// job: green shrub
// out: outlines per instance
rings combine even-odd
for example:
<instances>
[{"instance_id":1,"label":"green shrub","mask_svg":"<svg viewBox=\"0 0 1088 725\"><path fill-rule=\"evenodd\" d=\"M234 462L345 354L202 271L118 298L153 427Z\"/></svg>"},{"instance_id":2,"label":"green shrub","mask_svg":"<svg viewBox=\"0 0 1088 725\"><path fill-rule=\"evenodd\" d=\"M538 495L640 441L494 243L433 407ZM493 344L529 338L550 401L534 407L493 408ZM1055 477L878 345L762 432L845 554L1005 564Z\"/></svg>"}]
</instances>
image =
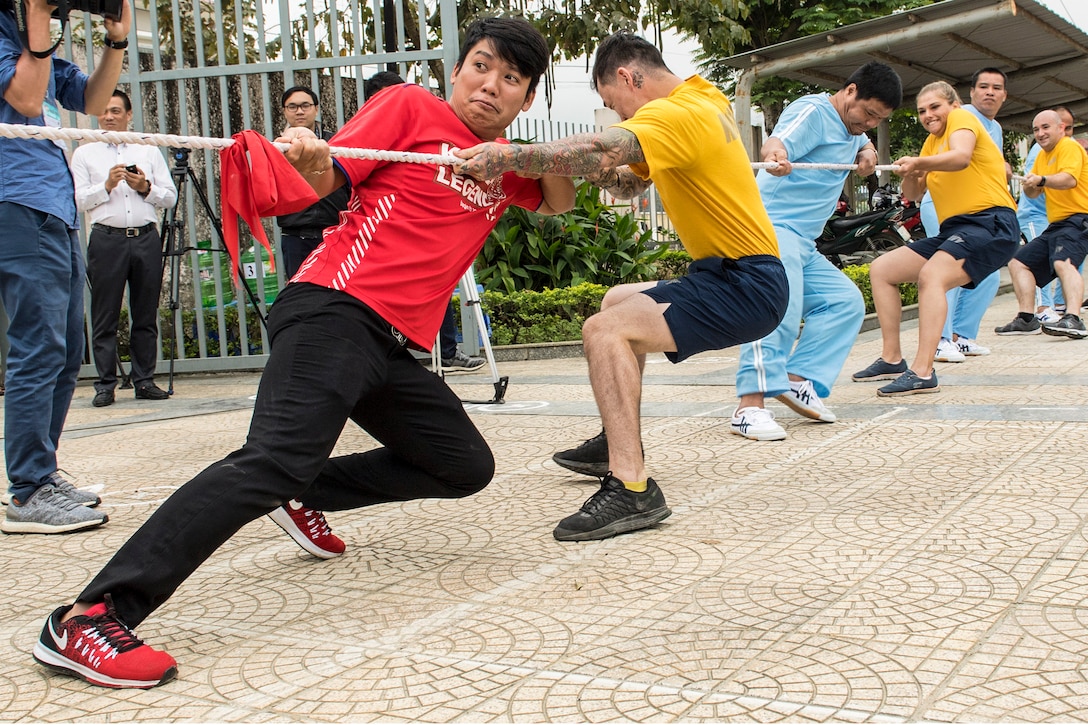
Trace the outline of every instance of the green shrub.
<instances>
[{"instance_id":1,"label":"green shrub","mask_svg":"<svg viewBox=\"0 0 1088 725\"><path fill-rule=\"evenodd\" d=\"M509 293L498 291L485 291L482 296L483 307L489 317L493 343L499 345L570 341L580 340L582 324L586 318L599 310L601 301L608 288L599 284L584 283L570 287L540 291L525 290Z\"/></svg>"},{"instance_id":2,"label":"green shrub","mask_svg":"<svg viewBox=\"0 0 1088 725\"><path fill-rule=\"evenodd\" d=\"M561 215L545 216L514 207L508 208L486 241L477 260L475 272L477 280L487 290L501 290L509 293L519 290L542 290L575 286L587 281L610 286L655 278L654 262L668 247L653 247L651 230L640 228L633 214L621 214L601 200L601 190L592 184L582 183L577 187L575 207L570 211Z\"/></svg>"},{"instance_id":3,"label":"green shrub","mask_svg":"<svg viewBox=\"0 0 1088 725\"><path fill-rule=\"evenodd\" d=\"M869 276L869 264L848 266L842 270L858 287L862 294L865 304L866 314L875 312L875 306L873 302L871 284ZM901 299L904 306L917 304L918 298L917 286L912 282L899 285Z\"/></svg>"},{"instance_id":4,"label":"green shrub","mask_svg":"<svg viewBox=\"0 0 1088 725\"><path fill-rule=\"evenodd\" d=\"M690 256L685 250L674 250L670 249L662 254L657 260L655 264L656 268L656 279L673 279L684 275L692 261Z\"/></svg>"}]
</instances>

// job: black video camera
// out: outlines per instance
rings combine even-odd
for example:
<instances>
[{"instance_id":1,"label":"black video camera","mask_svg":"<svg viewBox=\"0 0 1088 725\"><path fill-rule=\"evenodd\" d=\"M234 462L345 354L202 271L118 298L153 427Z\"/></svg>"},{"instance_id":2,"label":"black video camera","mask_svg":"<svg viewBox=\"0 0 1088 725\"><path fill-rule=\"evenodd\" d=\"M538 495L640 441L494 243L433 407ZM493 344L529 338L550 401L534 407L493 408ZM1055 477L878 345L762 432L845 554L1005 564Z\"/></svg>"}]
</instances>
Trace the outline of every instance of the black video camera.
<instances>
[{"instance_id":1,"label":"black video camera","mask_svg":"<svg viewBox=\"0 0 1088 725\"><path fill-rule=\"evenodd\" d=\"M127 0L47 0L48 4L57 7L53 12L53 16L58 17L72 10L77 10L108 18L117 21L121 18L123 3Z\"/></svg>"},{"instance_id":2,"label":"black video camera","mask_svg":"<svg viewBox=\"0 0 1088 725\"><path fill-rule=\"evenodd\" d=\"M187 166L190 153L190 149L182 147L171 148L170 153L174 161L177 166Z\"/></svg>"}]
</instances>

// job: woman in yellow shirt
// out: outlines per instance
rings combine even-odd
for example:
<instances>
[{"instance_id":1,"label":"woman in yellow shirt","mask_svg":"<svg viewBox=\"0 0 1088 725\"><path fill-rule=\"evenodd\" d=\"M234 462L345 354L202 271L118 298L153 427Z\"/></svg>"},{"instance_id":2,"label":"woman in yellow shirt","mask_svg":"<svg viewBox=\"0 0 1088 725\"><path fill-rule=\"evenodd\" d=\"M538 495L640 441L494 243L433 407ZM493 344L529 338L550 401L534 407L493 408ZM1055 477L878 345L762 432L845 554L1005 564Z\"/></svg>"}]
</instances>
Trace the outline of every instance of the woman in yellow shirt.
<instances>
[{"instance_id":1,"label":"woman in yellow shirt","mask_svg":"<svg viewBox=\"0 0 1088 725\"><path fill-rule=\"evenodd\" d=\"M893 380L877 392L881 397L937 392L941 389L932 365L947 311L946 293L958 285L968 289L1010 261L1020 238L1014 202L1007 188L1003 154L973 114L961 108L961 101L952 86L942 80L924 86L917 96L919 120L930 133L918 157L905 156L894 163L903 179L903 193L918 201L929 188L940 223L938 236L923 239L878 257L869 268L872 291L882 335L882 357L852 377L854 381ZM919 341L914 363L908 369L900 347L901 301L898 284L917 281L919 292Z\"/></svg>"}]
</instances>

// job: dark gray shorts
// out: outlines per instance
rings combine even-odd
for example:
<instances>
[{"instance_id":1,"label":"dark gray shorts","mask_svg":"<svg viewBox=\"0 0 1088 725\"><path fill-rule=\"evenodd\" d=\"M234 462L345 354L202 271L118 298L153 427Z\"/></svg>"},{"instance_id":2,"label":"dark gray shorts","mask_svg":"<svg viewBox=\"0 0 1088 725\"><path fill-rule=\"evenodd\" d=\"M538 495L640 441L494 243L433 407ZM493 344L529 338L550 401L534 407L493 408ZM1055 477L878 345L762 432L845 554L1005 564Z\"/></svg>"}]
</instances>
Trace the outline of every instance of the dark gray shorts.
<instances>
[{"instance_id":1,"label":"dark gray shorts","mask_svg":"<svg viewBox=\"0 0 1088 725\"><path fill-rule=\"evenodd\" d=\"M1019 226L1014 210L1006 207L995 207L972 214L949 217L942 222L937 236L923 239L908 245L910 249L928 260L938 251L943 251L958 259L964 260L964 270L971 279L963 288L971 289L995 271L1006 265L1017 251L1020 235Z\"/></svg>"},{"instance_id":2,"label":"dark gray shorts","mask_svg":"<svg viewBox=\"0 0 1088 725\"><path fill-rule=\"evenodd\" d=\"M663 314L678 348L675 353L665 353L668 359L675 363L701 352L726 348L762 338L775 329L784 315L788 301L788 285L784 268L779 258L771 255L753 255L736 260L727 258L713 257L696 260L689 267L687 275L673 280L663 281L643 292L657 301L671 305Z\"/></svg>"},{"instance_id":3,"label":"dark gray shorts","mask_svg":"<svg viewBox=\"0 0 1088 725\"><path fill-rule=\"evenodd\" d=\"M1088 214L1075 214L1064 220L1051 224L1036 238L1019 249L1014 257L1029 268L1035 277L1037 286L1043 287L1055 278L1054 265L1055 260L1067 260L1078 269L1088 254Z\"/></svg>"}]
</instances>

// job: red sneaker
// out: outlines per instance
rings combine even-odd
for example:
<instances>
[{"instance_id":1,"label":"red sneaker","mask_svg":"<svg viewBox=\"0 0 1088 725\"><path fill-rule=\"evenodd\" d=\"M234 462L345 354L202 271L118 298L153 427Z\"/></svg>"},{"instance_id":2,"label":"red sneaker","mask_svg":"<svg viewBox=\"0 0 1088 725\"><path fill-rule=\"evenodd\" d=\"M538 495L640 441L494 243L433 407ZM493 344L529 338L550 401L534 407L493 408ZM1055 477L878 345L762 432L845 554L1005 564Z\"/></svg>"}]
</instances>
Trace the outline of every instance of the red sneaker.
<instances>
[{"instance_id":1,"label":"red sneaker","mask_svg":"<svg viewBox=\"0 0 1088 725\"><path fill-rule=\"evenodd\" d=\"M62 623L61 618L70 610L70 606L60 607L50 615L33 650L33 659L48 668L79 677L94 685L113 688L151 688L173 679L177 673L176 661L168 654L145 645L117 616L110 597L106 594L106 601L94 606L83 615L76 616Z\"/></svg>"},{"instance_id":2,"label":"red sneaker","mask_svg":"<svg viewBox=\"0 0 1088 725\"><path fill-rule=\"evenodd\" d=\"M341 555L346 549L345 543L338 537L332 533L323 512L305 507L299 500L291 500L286 505L275 510L269 514L270 518L285 531L307 552L322 559L329 559Z\"/></svg>"}]
</instances>

